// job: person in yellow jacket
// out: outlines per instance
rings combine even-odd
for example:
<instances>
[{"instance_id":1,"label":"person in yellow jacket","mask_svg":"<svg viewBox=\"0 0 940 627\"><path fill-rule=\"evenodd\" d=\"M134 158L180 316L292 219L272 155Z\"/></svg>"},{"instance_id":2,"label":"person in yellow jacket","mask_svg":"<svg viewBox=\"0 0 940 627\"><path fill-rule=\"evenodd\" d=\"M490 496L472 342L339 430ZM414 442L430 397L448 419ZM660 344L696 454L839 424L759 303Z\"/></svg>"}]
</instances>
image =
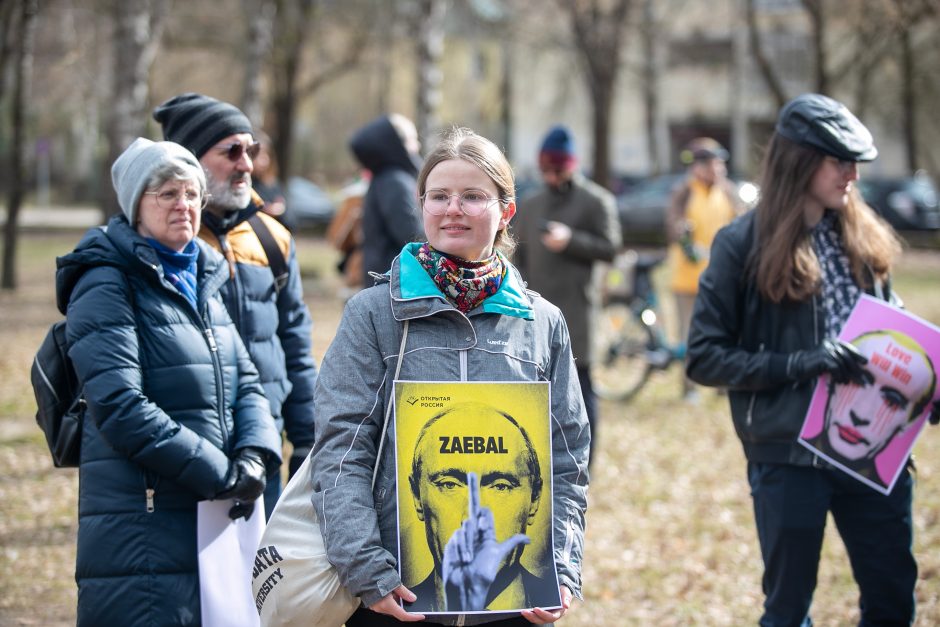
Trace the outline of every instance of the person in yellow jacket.
<instances>
[{"instance_id":1,"label":"person in yellow jacket","mask_svg":"<svg viewBox=\"0 0 940 627\"><path fill-rule=\"evenodd\" d=\"M688 168L688 177L674 190L666 218L667 238L669 242L669 259L672 275L670 288L674 295L677 315L679 339L684 345L687 339L693 306L698 289L699 277L708 264L709 250L715 234L741 212L742 207L734 186L727 178L726 162L730 153L713 138L701 137L692 140L680 154L680 159ZM691 401L695 395L694 384L687 378L683 378L683 396Z\"/></svg>"}]
</instances>

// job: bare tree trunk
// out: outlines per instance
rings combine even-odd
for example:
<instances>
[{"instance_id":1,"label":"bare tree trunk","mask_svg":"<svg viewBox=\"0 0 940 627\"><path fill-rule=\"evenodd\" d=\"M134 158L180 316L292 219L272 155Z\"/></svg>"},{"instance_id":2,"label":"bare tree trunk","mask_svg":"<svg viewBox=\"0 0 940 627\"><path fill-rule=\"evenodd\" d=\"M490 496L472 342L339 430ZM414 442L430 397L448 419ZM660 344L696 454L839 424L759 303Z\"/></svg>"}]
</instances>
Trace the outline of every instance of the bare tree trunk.
<instances>
[{"instance_id":1,"label":"bare tree trunk","mask_svg":"<svg viewBox=\"0 0 940 627\"><path fill-rule=\"evenodd\" d=\"M751 170L749 144L748 113L746 106L748 54L747 31L744 15L746 10L745 5L749 0L734 0L733 4L735 15L732 31L732 75L729 106L731 135L730 139L731 163L731 174L736 175L749 174Z\"/></svg>"},{"instance_id":2,"label":"bare tree trunk","mask_svg":"<svg viewBox=\"0 0 940 627\"><path fill-rule=\"evenodd\" d=\"M15 19L15 14L18 4L11 0L0 0L0 100L2 100L7 81L5 79L8 60L13 53L14 43L17 41L16 36L16 29L17 23Z\"/></svg>"},{"instance_id":3,"label":"bare tree trunk","mask_svg":"<svg viewBox=\"0 0 940 627\"><path fill-rule=\"evenodd\" d=\"M785 90L779 77L763 50L760 31L757 24L755 4L758 0L747 0L746 14L751 50L761 74L779 109L788 101Z\"/></svg>"},{"instance_id":4,"label":"bare tree trunk","mask_svg":"<svg viewBox=\"0 0 940 627\"><path fill-rule=\"evenodd\" d=\"M297 80L301 68L303 51L307 35L311 26L311 16L314 9L312 0L297 2L290 0L278 0L276 16L276 30L279 34L274 61L274 80L273 111L275 120L272 140L277 163L284 181L292 174L292 155L294 119L297 100Z\"/></svg>"},{"instance_id":5,"label":"bare tree trunk","mask_svg":"<svg viewBox=\"0 0 940 627\"><path fill-rule=\"evenodd\" d=\"M610 159L609 142L611 123L610 118L616 82L620 67L623 33L632 0L618 0L612 3L601 3L596 0L588 2L577 2L573 0L557 0L558 5L569 17L575 44L585 69L585 78L592 98L594 151L593 160L593 179L602 186L610 188Z\"/></svg>"},{"instance_id":6,"label":"bare tree trunk","mask_svg":"<svg viewBox=\"0 0 940 627\"><path fill-rule=\"evenodd\" d=\"M415 122L422 145L428 145L433 134L439 130L440 122L437 111L441 101L441 91L442 75L439 65L444 46L444 34L443 23L446 12L446 0L419 0L417 48L418 72L416 117Z\"/></svg>"},{"instance_id":7,"label":"bare tree trunk","mask_svg":"<svg viewBox=\"0 0 940 627\"><path fill-rule=\"evenodd\" d=\"M322 60L320 69L301 84L304 49L317 20L314 12L320 5L314 0L278 0L275 21L275 32L279 35L273 42L273 86L272 109L275 117L272 141L282 180L287 180L293 173L293 134L297 109L303 101L329 82L343 75L358 64L368 38L371 16L359 21L356 27L346 29L347 35L342 52L335 58ZM339 5L329 3L334 8Z\"/></svg>"},{"instance_id":8,"label":"bare tree trunk","mask_svg":"<svg viewBox=\"0 0 940 627\"><path fill-rule=\"evenodd\" d=\"M610 173L611 173L609 143L611 122L611 113L613 98L613 82L600 86L595 90L592 104L594 120L593 138L594 152L593 180L603 187L610 189L611 185Z\"/></svg>"},{"instance_id":9,"label":"bare tree trunk","mask_svg":"<svg viewBox=\"0 0 940 627\"><path fill-rule=\"evenodd\" d=\"M149 75L159 44L167 13L168 0L116 0L113 6L115 23L114 40L114 80L108 131L109 154L107 164L111 164L130 143L144 132L149 114ZM110 192L111 186L107 182L103 187L102 208L106 217L120 211L115 195ZM101 168L107 172L110 168Z\"/></svg>"},{"instance_id":10,"label":"bare tree trunk","mask_svg":"<svg viewBox=\"0 0 940 627\"><path fill-rule=\"evenodd\" d=\"M659 78L660 74L659 59L656 48L657 26L654 16L654 0L644 0L641 34L644 60L642 70L642 81L648 161L651 167L651 174L656 175L661 174L661 158L657 127L657 117L659 110Z\"/></svg>"},{"instance_id":11,"label":"bare tree trunk","mask_svg":"<svg viewBox=\"0 0 940 627\"><path fill-rule=\"evenodd\" d=\"M260 129L264 122L264 106L262 100L262 80L265 58L271 47L275 15L277 8L273 0L242 0L242 7L248 23L248 36L245 48L245 58L244 62L245 76L240 107L256 129Z\"/></svg>"},{"instance_id":12,"label":"bare tree trunk","mask_svg":"<svg viewBox=\"0 0 940 627\"><path fill-rule=\"evenodd\" d=\"M503 37L501 45L501 86L500 90L502 97L500 116L503 152L508 156L512 155L513 104L512 92L513 80L512 82L514 60L513 45L512 39L508 35Z\"/></svg>"},{"instance_id":13,"label":"bare tree trunk","mask_svg":"<svg viewBox=\"0 0 940 627\"><path fill-rule=\"evenodd\" d=\"M15 52L16 63L14 70L13 99L11 110L12 135L10 161L12 178L7 205L7 215L4 231L3 266L0 281L0 289L12 290L17 287L16 272L16 252L18 240L18 216L21 206L25 185L24 145L25 125L24 115L30 95L36 25L38 10L37 0L22 0L19 18L19 36Z\"/></svg>"},{"instance_id":14,"label":"bare tree trunk","mask_svg":"<svg viewBox=\"0 0 940 627\"><path fill-rule=\"evenodd\" d=\"M901 112L904 131L905 153L908 171L913 172L918 169L918 141L916 117L916 101L914 84L915 62L910 33L910 24L903 24L900 33L901 75L902 80L901 93Z\"/></svg>"},{"instance_id":15,"label":"bare tree trunk","mask_svg":"<svg viewBox=\"0 0 940 627\"><path fill-rule=\"evenodd\" d=\"M827 53L825 40L826 22L822 4L822 0L801 0L804 8L808 13L811 25L811 34L813 39L815 59L815 88L818 93L826 94L829 90L829 78L827 72Z\"/></svg>"}]
</instances>

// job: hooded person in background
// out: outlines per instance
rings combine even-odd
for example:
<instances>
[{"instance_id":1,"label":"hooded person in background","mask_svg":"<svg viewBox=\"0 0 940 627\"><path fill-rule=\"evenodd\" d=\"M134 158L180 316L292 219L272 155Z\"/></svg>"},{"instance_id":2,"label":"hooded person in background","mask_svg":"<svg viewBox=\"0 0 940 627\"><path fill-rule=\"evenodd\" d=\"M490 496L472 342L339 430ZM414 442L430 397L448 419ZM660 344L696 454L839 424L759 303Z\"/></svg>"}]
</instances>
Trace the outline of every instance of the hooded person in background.
<instances>
[{"instance_id":1,"label":"hooded person in background","mask_svg":"<svg viewBox=\"0 0 940 627\"><path fill-rule=\"evenodd\" d=\"M177 142L192 151L205 171L210 198L203 212L199 237L221 252L228 262L228 280L222 290L223 300L257 368L279 432L285 431L293 449L289 464L290 476L301 465L314 442L313 392L317 375L311 344L311 317L304 300L295 244L288 230L262 210L264 202L252 189L253 159L259 155L260 145L254 139L251 123L243 113L232 105L197 93L187 93L169 99L154 110L153 118L162 125L165 139ZM262 238L273 240L286 264L285 273L275 278L272 268L277 265L268 256ZM265 508L268 518L281 491L280 474L269 479L265 495Z\"/></svg>"},{"instance_id":2,"label":"hooded person in background","mask_svg":"<svg viewBox=\"0 0 940 627\"><path fill-rule=\"evenodd\" d=\"M349 141L350 150L362 166L371 172L372 178L362 206L363 286L371 286L373 282L369 273L385 273L390 269L392 261L406 244L422 237L423 229L421 214L417 206L416 181L421 164L419 140L415 125L401 114L390 114L378 117L357 131Z\"/></svg>"},{"instance_id":3,"label":"hooded person in background","mask_svg":"<svg viewBox=\"0 0 940 627\"><path fill-rule=\"evenodd\" d=\"M597 404L590 372L592 339L591 331L599 296L593 276L597 262L612 261L621 245L621 231L614 197L610 192L579 174L573 136L565 126L555 126L545 136L539 155L539 166L545 186L522 200L512 228L519 241L514 259L529 287L560 308L568 325L582 393L592 434L591 452L597 435Z\"/></svg>"}]
</instances>

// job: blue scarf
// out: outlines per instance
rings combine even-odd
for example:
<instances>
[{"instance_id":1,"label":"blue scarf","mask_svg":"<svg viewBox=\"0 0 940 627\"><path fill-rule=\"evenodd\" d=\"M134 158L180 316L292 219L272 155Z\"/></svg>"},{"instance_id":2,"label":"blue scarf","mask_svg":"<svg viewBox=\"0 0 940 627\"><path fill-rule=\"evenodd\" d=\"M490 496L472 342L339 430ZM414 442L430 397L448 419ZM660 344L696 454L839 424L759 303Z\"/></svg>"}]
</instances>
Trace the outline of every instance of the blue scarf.
<instances>
[{"instance_id":1,"label":"blue scarf","mask_svg":"<svg viewBox=\"0 0 940 627\"><path fill-rule=\"evenodd\" d=\"M199 248L194 240L189 242L182 252L178 252L171 249L151 238L147 238L148 243L154 248L161 262L166 279L190 302L194 309L197 309L197 261L199 254Z\"/></svg>"}]
</instances>

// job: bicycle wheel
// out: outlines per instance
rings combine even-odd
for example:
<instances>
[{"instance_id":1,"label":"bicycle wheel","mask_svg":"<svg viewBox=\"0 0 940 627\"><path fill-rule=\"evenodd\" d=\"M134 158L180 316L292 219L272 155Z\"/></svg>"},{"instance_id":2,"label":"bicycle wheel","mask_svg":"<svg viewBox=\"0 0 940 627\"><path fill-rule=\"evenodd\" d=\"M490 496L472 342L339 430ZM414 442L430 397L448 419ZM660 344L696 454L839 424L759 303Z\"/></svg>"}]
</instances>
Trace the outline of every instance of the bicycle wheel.
<instances>
[{"instance_id":1,"label":"bicycle wheel","mask_svg":"<svg viewBox=\"0 0 940 627\"><path fill-rule=\"evenodd\" d=\"M600 398L615 401L627 401L640 390L647 380L653 368L647 359L647 352L654 343L652 332L633 312L626 303L611 303L602 309L594 332L595 358L592 367L592 379L595 392Z\"/></svg>"}]
</instances>

